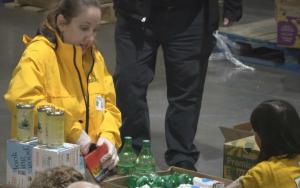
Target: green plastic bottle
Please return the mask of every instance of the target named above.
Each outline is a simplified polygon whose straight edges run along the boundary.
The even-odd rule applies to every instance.
[[[179,185],[180,184],[193,184],[193,177],[187,174],[183,173],[182,174],[178,174]]]
[[[162,188],[166,187],[166,180],[164,176],[155,176],[154,178],[153,187],[158,188]]]
[[[174,188],[179,186],[180,185],[178,175],[179,174],[176,173],[166,176],[166,180],[165,187],[168,188]]]
[[[117,165],[117,173],[120,175],[130,175],[133,173],[136,159],[137,157],[132,147],[132,137],[126,136],[128,137],[124,137],[124,145],[120,153],[119,154],[119,161]]]
[[[136,186],[139,187],[141,187],[145,185],[147,185],[151,186],[149,185],[150,179],[149,177],[144,175],[144,176],[139,177],[136,182]]]
[[[136,188],[137,186],[137,181],[139,178],[139,177],[131,175],[128,177],[128,188]]]
[[[155,173],[155,170],[156,168],[154,156],[152,154],[151,149],[150,140],[143,140],[142,150],[136,160],[134,174],[138,176],[146,175],[150,175]]]

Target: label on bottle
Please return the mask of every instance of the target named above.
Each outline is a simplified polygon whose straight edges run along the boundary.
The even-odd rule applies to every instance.
[[[16,114],[17,124],[17,139],[21,141],[28,141],[33,139],[34,137],[34,126],[33,109],[33,105],[31,104],[17,104]]]

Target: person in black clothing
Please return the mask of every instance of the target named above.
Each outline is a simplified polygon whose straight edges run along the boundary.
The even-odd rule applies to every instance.
[[[165,126],[165,131],[167,146],[167,150],[165,153],[165,159],[168,165],[182,167],[187,169],[196,170],[194,165],[197,161],[200,153],[193,143],[197,127],[208,61],[209,56],[215,44],[215,40],[212,34],[218,27],[219,22],[218,7],[218,0],[114,0],[114,7],[116,11],[117,20],[115,32],[116,54],[116,68],[114,76],[117,98],[117,104],[121,111],[123,119],[121,130],[122,137],[127,136],[132,136],[133,140],[133,147],[137,152],[141,149],[142,139],[150,139],[150,125],[148,107],[146,97],[147,89],[154,76],[156,57],[158,49],[161,45],[163,51],[166,70],[167,90],[167,96],[169,105],[166,113]],[[224,25],[228,26],[233,22],[239,20],[242,14],[241,0],[225,0],[223,13],[224,21]]]

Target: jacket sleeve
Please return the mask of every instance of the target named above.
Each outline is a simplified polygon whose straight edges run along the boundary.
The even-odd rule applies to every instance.
[[[224,0],[223,11],[223,18],[225,18],[225,17],[232,21],[238,21],[242,16],[242,0]]]
[[[35,59],[34,54],[36,53],[34,50],[31,54],[30,49],[27,48],[24,52],[19,62],[13,72],[11,81],[9,85],[8,90],[4,96],[4,98],[12,115],[12,120],[11,118],[12,126],[12,137],[16,137],[16,103],[31,103],[35,105],[35,106],[47,104],[44,93],[43,80],[44,72],[43,74],[43,69]],[[37,122],[36,110],[34,110],[35,114],[35,122]]]
[[[118,148],[120,147],[122,143],[121,144],[120,132],[119,130],[121,126],[121,113],[117,107],[116,104],[116,97],[114,85],[112,77],[105,66],[104,64],[104,82],[106,91],[105,102],[105,112],[104,119],[98,130],[100,132],[96,133],[101,137],[104,137],[108,139]],[[102,56],[101,59],[103,59]]]
[[[50,55],[49,50],[35,44],[29,46],[24,52],[19,62],[13,72],[11,80],[7,91],[4,98],[11,113],[11,134],[13,138],[16,137],[16,103],[30,103],[34,104],[36,110],[37,106],[45,105],[54,105],[48,102],[47,101],[47,93],[45,87],[45,83],[47,79],[45,68],[45,64],[46,60]],[[72,140],[73,143],[79,136],[81,132],[82,128],[79,122],[72,121],[71,113],[65,112],[65,122],[70,122],[65,124],[65,138],[68,140]],[[37,122],[37,111],[34,109],[35,131],[36,134]],[[68,139],[71,135],[72,139]]]
[[[247,173],[239,178],[240,185],[244,188],[264,187],[271,187],[272,183],[274,183],[274,177],[272,174],[272,170],[268,164],[266,163],[268,162],[262,162],[260,163],[259,163],[247,171]]]

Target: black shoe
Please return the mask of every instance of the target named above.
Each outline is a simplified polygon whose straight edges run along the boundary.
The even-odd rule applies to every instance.
[[[188,161],[181,161],[175,164],[174,165],[174,166],[186,169],[188,170],[197,171],[197,170],[192,162]]]

